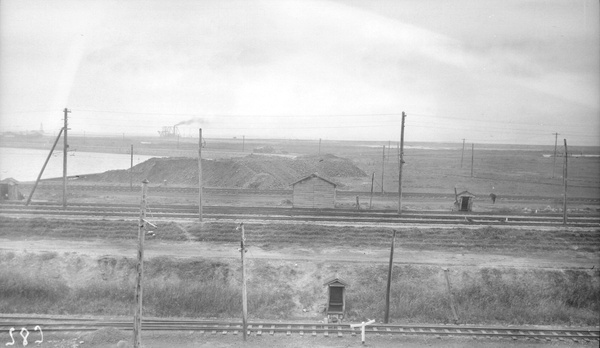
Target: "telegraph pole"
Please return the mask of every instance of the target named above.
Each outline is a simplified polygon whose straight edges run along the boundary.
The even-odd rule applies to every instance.
[[[68,115],[71,111],[66,108],[62,111],[64,111],[64,127],[63,125],[64,132],[64,136],[63,141],[64,139],[63,152],[63,209],[66,209],[67,203],[67,160],[68,142],[67,138],[68,122]]]
[[[402,112],[402,124],[401,128],[400,151],[399,163],[398,196],[398,214],[401,215],[402,211],[402,173],[403,165],[405,162],[403,159],[403,155],[404,155],[403,151],[404,145],[404,136],[405,120],[406,116],[405,112]]]
[[[564,139],[565,156],[564,161],[564,169],[563,178],[564,190],[563,211],[563,224],[566,225],[567,223],[567,188],[568,166],[568,160],[567,141],[568,140]]]
[[[199,189],[199,221],[201,222],[203,221],[202,202],[202,193],[203,189],[202,176],[202,161],[201,163],[202,157],[202,128],[199,128],[199,136],[198,157],[198,167]]]
[[[384,192],[384,177],[385,159],[385,145],[383,145],[382,160],[382,172],[381,177],[382,175],[381,184],[381,193],[383,196]]]
[[[474,144],[472,144],[472,150],[471,167],[471,177],[473,177],[474,167]]]
[[[141,334],[142,326],[141,328],[142,312],[142,293],[143,271],[144,240],[145,234],[146,201],[146,197],[148,180],[144,180],[142,183],[142,195],[139,221],[138,226],[138,254],[137,275],[137,279],[135,293],[135,298],[136,308],[134,316],[134,325],[133,329],[134,339],[134,348],[141,348],[142,345],[141,340]]]
[[[247,302],[246,279],[246,272],[244,260],[244,255],[247,250],[245,248],[245,232],[243,223],[240,223],[237,229],[241,231],[241,246],[240,250],[241,254],[242,274],[242,291],[243,319],[242,317],[243,323],[243,340],[246,341],[247,335]]]
[[[130,154],[131,152],[130,161],[130,190],[133,190],[133,173],[132,169],[133,165],[133,144],[131,144]]]
[[[555,167],[556,163],[557,145],[557,136],[560,134],[556,132],[552,134],[556,135],[555,136],[555,143],[553,159],[554,157],[553,166],[552,178],[556,177],[555,176]]]
[[[389,323],[389,317],[390,297],[391,283],[392,271],[393,261],[394,247],[396,232],[396,230],[393,230],[393,233],[391,247],[389,263],[388,276],[387,286],[386,293],[386,305],[385,312],[384,323]]]
[[[465,147],[465,138],[461,139],[463,140],[462,152],[461,159],[461,170],[463,166],[464,153]]]
[[[372,201],[373,195],[374,181],[374,177],[375,173],[373,171],[372,175],[371,186],[370,194],[370,198],[369,209],[372,209]]]

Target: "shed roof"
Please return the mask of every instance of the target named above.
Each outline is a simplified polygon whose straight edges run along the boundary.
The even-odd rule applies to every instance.
[[[476,197],[475,195],[467,191],[464,191],[459,193],[458,192],[457,196],[467,196]]]
[[[16,184],[20,184],[18,183],[20,182],[15,179],[11,177],[12,178],[7,178],[0,181],[0,183]]]
[[[331,277],[333,278],[328,278],[323,285],[325,286],[329,285],[333,285],[336,283],[343,286],[348,286],[348,283],[340,278],[338,277]]]
[[[289,185],[293,185],[292,186],[309,179],[314,178],[318,178],[334,186],[335,188],[337,185],[337,184],[328,179],[325,178],[321,176],[317,173],[313,173],[294,182]]]

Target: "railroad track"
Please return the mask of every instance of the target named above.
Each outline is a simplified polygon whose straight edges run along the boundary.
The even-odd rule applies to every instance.
[[[600,340],[600,333],[598,329],[571,328],[545,329],[530,327],[513,327],[458,325],[400,325],[375,323],[366,327],[365,331],[368,336],[375,335],[387,335],[392,336],[407,335],[469,337],[550,340],[596,341]],[[132,320],[119,319],[83,318],[31,316],[19,316],[1,315],[0,320],[0,332],[9,332],[11,327],[18,331],[25,328],[32,333],[37,325],[42,332],[78,332],[95,331],[102,328],[114,328],[122,330],[133,330]],[[277,322],[249,322],[247,328],[247,334],[259,336],[279,335],[334,336],[341,337],[345,335],[360,336],[361,332],[360,328],[353,328],[349,323],[291,322],[287,323]],[[242,323],[231,321],[144,319],[142,323],[142,331],[193,331],[206,334],[221,335],[231,334],[235,335],[244,333]]]
[[[563,225],[563,215],[555,214],[520,215],[473,213],[466,214],[462,213],[407,211],[400,216],[394,211],[361,211],[332,209],[324,210],[281,208],[205,206],[203,210],[203,218],[210,220],[244,220],[248,221],[257,220],[282,221],[326,222],[352,224],[357,223],[383,223],[461,225],[549,226]],[[132,204],[85,204],[69,205],[65,210],[61,205],[50,203],[35,203],[28,206],[22,204],[2,203],[0,207],[0,214],[12,216],[53,216],[64,217],[137,218],[139,214],[139,206]],[[154,205],[149,207],[148,216],[157,219],[198,219],[198,206],[188,205]],[[600,216],[594,215],[572,214],[568,219],[569,226],[576,227],[600,227]]]

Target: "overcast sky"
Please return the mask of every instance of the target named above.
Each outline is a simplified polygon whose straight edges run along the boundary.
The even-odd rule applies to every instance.
[[[200,126],[206,137],[242,137],[319,139],[399,140],[402,111],[406,112],[406,141],[467,142],[554,145],[554,131],[573,145],[600,145],[600,62],[599,5],[597,0],[315,0],[171,1],[159,0],[119,1],[1,0],[0,9],[0,125],[3,131],[43,130],[55,133],[62,125],[62,108],[73,110],[69,115],[71,132],[80,134],[157,135],[162,126],[179,125],[180,133],[196,135]]]

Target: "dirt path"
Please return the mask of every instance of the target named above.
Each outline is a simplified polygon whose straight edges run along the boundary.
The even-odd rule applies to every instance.
[[[526,256],[488,253],[409,250],[396,247],[394,257],[395,264],[438,265],[442,267],[454,266],[563,269],[577,269],[597,267],[600,265],[600,255],[581,252],[574,252],[556,254],[540,253],[531,253]],[[0,250],[18,252],[36,252],[77,253],[96,257],[105,255],[135,257],[137,248],[137,241],[132,240],[116,241],[112,240],[74,241],[54,239],[36,239],[20,240],[0,238]],[[385,263],[389,262],[389,249],[315,248],[287,247],[278,249],[264,248],[249,245],[248,258],[325,262],[332,261],[336,262]],[[145,257],[169,256],[180,258],[200,257],[205,258],[239,258],[238,245],[233,244],[198,242],[166,242],[149,240],[145,245]]]

